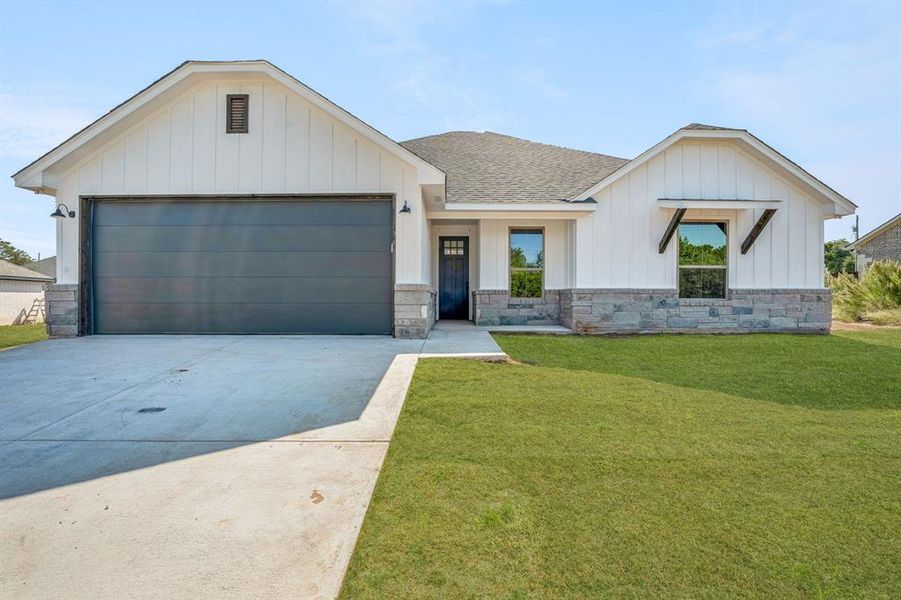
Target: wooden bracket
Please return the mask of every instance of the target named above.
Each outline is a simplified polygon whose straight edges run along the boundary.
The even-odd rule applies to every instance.
[[[777,209],[765,209],[763,213],[757,221],[741,245],[741,253],[742,255],[746,254],[773,216]]]
[[[658,246],[658,252],[663,255],[671,239],[683,217],[687,209],[683,208],[680,208],[675,210],[672,218]]]

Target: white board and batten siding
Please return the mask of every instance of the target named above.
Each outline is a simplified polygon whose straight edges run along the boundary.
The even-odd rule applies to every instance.
[[[194,87],[143,120],[65,173],[60,182],[57,200],[77,209],[79,195],[151,195],[396,193],[398,207],[406,201],[414,211],[396,217],[396,282],[401,283],[422,283],[430,280],[431,266],[423,249],[430,246],[415,165],[407,164],[273,80],[235,83],[205,82]],[[58,282],[78,283],[78,219],[65,219],[58,224]],[[225,123],[226,94],[249,94],[249,133],[227,135]]]
[[[693,141],[683,140],[671,146],[593,196],[598,204],[595,214],[573,221],[575,286],[582,288],[676,288],[677,239],[673,238],[664,254],[658,254],[658,244],[673,213],[673,209],[662,209],[657,206],[658,199],[779,200],[782,204],[747,254],[741,255],[740,246],[763,210],[689,210],[682,221],[714,220],[727,222],[729,251],[728,264],[729,287],[737,289],[793,288],[822,288],[824,284],[823,265],[823,208],[814,198],[737,144],[729,141]]]
[[[567,220],[515,219],[517,220],[487,219],[479,223],[478,251],[479,265],[479,289],[509,290],[510,228],[540,228],[544,229],[545,289],[560,289],[572,287],[571,272],[572,251],[569,242],[569,228]]]

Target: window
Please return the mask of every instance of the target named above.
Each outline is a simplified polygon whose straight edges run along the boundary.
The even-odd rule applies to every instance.
[[[511,229],[510,234],[510,296],[516,298],[541,298],[543,291],[544,251],[543,237],[544,233],[542,229]]]
[[[249,109],[249,95],[245,94],[228,94],[226,97],[226,133],[248,133]]]
[[[464,240],[443,240],[443,254],[448,256],[455,255],[464,255]]]
[[[679,227],[679,296],[683,298],[725,298],[727,269],[727,245],[726,224],[717,222],[683,222]]]

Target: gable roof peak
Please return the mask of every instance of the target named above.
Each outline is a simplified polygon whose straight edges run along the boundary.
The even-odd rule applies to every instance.
[[[740,131],[747,132],[747,129],[734,128],[708,124],[696,123],[691,123],[681,128],[681,130],[696,130],[719,131]]]
[[[151,106],[187,88],[195,75],[202,75],[262,73],[319,108],[335,119],[366,137],[388,152],[416,167],[423,183],[444,183],[444,172],[408,150],[395,141],[267,60],[255,59],[249,60],[211,61],[189,60],[185,61],[112,109],[52,149],[12,175],[17,186],[40,193],[55,193],[55,183],[48,185],[45,181],[44,172],[118,133],[125,123],[150,110]]]

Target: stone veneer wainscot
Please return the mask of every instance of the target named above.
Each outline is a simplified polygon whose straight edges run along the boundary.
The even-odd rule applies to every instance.
[[[560,290],[545,290],[541,298],[511,298],[506,290],[476,290],[472,292],[473,304],[473,318],[476,324],[492,326],[503,325],[547,325],[560,323]]]
[[[394,336],[399,338],[425,339],[437,320],[436,293],[428,284],[396,284],[395,288],[394,309]]]
[[[483,325],[561,324],[580,334],[619,333],[688,333],[801,332],[828,333],[831,325],[831,289],[732,289],[726,299],[679,299],[677,289],[624,289],[612,288],[547,290],[541,299],[511,299],[505,290],[480,290],[473,293],[475,324]]]
[[[75,284],[51,284],[45,292],[46,325],[48,336],[52,338],[58,338],[75,337],[78,333],[78,294],[79,286]]]
[[[761,331],[828,333],[831,325],[831,289],[732,289],[726,299],[679,299],[677,290],[661,289],[561,289],[561,323],[579,333],[697,332],[726,333]]]
[[[399,338],[426,338],[436,320],[436,295],[429,285],[407,284],[397,284],[395,288],[394,317],[395,323],[395,336]],[[55,338],[78,336],[78,284],[56,284],[50,286],[45,293],[45,299],[47,315],[46,323],[49,336]]]

